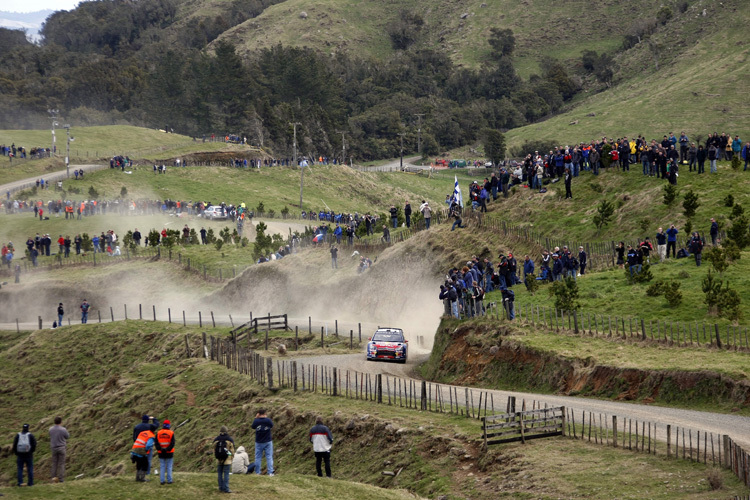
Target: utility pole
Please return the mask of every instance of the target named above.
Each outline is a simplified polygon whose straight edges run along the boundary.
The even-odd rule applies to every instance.
[[[67,174],[67,178],[71,177],[70,176],[69,171],[69,166],[70,144],[71,140],[70,133],[70,124],[65,124],[64,127],[66,130],[67,137],[66,146],[66,154],[65,161]]]
[[[421,126],[422,118],[424,115],[424,113],[415,114],[415,115],[418,119],[418,154],[422,155],[421,142]]]
[[[297,125],[301,125],[301,122],[292,122],[293,127],[294,131],[293,136],[293,157],[294,165],[298,167],[297,156],[297,150],[296,129]],[[302,210],[303,198],[303,193],[304,171],[304,165],[301,168],[300,194],[300,201],[299,205],[301,211]]]
[[[335,133],[340,133],[342,136],[342,164],[346,165],[346,152],[345,154],[346,148],[345,136],[346,132],[344,131],[338,131]]]
[[[398,134],[400,137],[400,170],[402,171],[404,170],[403,163],[403,138],[405,134],[404,132]]]
[[[60,110],[48,108],[48,112],[50,115],[51,120],[52,146],[50,153],[50,157],[51,156],[56,153],[56,138],[55,127],[57,124],[57,116]]]

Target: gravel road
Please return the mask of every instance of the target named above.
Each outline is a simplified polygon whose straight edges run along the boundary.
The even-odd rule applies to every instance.
[[[44,178],[45,182],[51,181],[55,182],[59,180],[63,180],[67,178],[67,169],[54,172],[48,173],[34,177],[20,180],[0,185],[0,192],[4,195],[8,192],[12,193],[16,191],[28,188],[35,185],[37,179]],[[107,165],[96,165],[92,164],[86,165],[70,165],[71,173],[71,178],[73,177],[72,170],[79,170],[83,169],[85,173],[90,172],[110,167]]]

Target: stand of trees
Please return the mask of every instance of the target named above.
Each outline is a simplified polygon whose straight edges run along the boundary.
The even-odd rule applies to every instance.
[[[522,81],[512,65],[515,42],[511,29],[493,29],[487,43],[490,56],[480,69],[456,67],[447,54],[438,50],[418,49],[411,36],[418,37],[422,21],[418,14],[405,13],[402,26],[395,26],[390,34],[396,52],[386,60],[369,60],[342,54],[332,57],[312,49],[280,46],[255,51],[241,57],[231,43],[216,36],[259,12],[278,0],[236,0],[222,4],[223,13],[212,18],[178,20],[176,0],[102,0],[81,3],[78,9],[51,14],[43,28],[41,46],[23,42],[10,30],[0,29],[0,54],[5,62],[0,68],[0,103],[6,112],[0,116],[0,128],[47,126],[47,108],[58,108],[66,119],[83,125],[118,121],[161,128],[167,125],[181,133],[196,136],[231,133],[246,136],[249,143],[261,145],[279,155],[292,155],[292,122],[302,122],[297,129],[300,152],[336,157],[341,151],[341,130],[346,131],[347,154],[362,160],[398,156],[403,132],[405,153],[417,151],[417,115],[422,115],[422,152],[427,155],[481,140],[498,145],[486,131],[511,129],[555,112],[579,90],[563,64],[551,59],[543,61],[541,74]]]

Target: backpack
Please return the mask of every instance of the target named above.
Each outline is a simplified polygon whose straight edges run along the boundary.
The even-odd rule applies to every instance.
[[[30,433],[18,433],[18,440],[16,450],[19,453],[27,453],[31,451]]]
[[[456,292],[455,288],[450,288],[448,292],[448,297],[451,302],[456,301],[458,297],[457,290]]]
[[[218,460],[223,462],[229,458],[229,452],[227,448],[227,443],[226,439],[222,438],[215,444],[215,458]]]

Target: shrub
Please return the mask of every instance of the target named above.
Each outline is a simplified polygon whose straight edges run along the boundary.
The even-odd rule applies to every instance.
[[[257,205],[256,209],[256,213],[260,216],[264,213],[265,209],[263,202],[262,201]]]
[[[127,196],[128,192],[127,188],[124,186],[122,186],[120,193],[120,197],[124,198],[125,197]]]
[[[688,219],[685,224],[684,226],[685,234],[689,236],[693,233],[692,232],[693,224],[691,219]]]
[[[730,239],[722,244],[722,248],[724,249],[725,255],[730,263],[740,259],[741,255],[741,251],[735,242]]]
[[[740,307],[741,303],[741,298],[737,290],[729,288],[728,282],[725,287],[721,291],[718,304],[718,310],[719,316],[723,317],[731,321],[738,321],[742,316],[742,312]]]
[[[732,211],[729,217],[730,220],[733,220],[740,216],[744,215],[744,209],[741,205],[737,204],[736,204],[732,206]]]
[[[702,281],[702,290],[705,295],[704,301],[708,307],[709,314],[712,314],[716,312],[718,301],[719,303],[719,297],[721,293],[722,281],[715,278],[710,269],[706,276]]]
[[[539,290],[540,282],[536,280],[536,275],[533,273],[526,276],[526,282],[527,288],[530,294],[533,295]]]
[[[723,272],[728,268],[729,264],[727,257],[727,250],[721,247],[712,247],[703,251],[703,258],[711,263],[714,270],[723,275]]]
[[[698,201],[698,195],[690,189],[684,196],[683,199],[683,207],[685,216],[689,218],[693,217],[695,215],[697,208],[701,205]]]
[[[642,232],[645,233],[647,232],[651,224],[650,218],[648,217],[644,217],[644,218],[640,220],[639,225]]]
[[[125,247],[131,250],[135,250],[136,246],[135,242],[133,239],[133,232],[132,230],[128,230],[126,234],[124,235],[123,239],[123,243]]]
[[[90,186],[88,192],[88,194],[91,199],[95,199],[99,198],[99,194],[97,190],[92,186]]]
[[[155,229],[152,229],[148,234],[148,242],[149,246],[154,247],[160,246],[159,245],[161,236],[159,232]]]
[[[270,218],[274,218],[275,214],[275,210],[271,209],[269,209],[267,213],[267,216]]]
[[[670,307],[677,307],[681,304],[683,296],[679,289],[681,284],[678,282],[669,282],[665,287],[664,295]]]
[[[592,181],[590,184],[590,186],[591,190],[595,192],[600,194],[603,192],[603,188],[602,185],[596,182]]]
[[[231,235],[228,227],[224,227],[219,233],[219,236],[223,242],[224,243],[229,243],[230,239],[231,239]]]
[[[661,296],[664,292],[666,284],[664,280],[659,280],[652,284],[647,288],[646,292],[647,296],[654,297]]]
[[[750,243],[750,236],[748,233],[748,217],[741,215],[733,219],[732,225],[727,232],[727,238],[737,246],[741,250],[748,246]],[[735,208],[739,206],[735,204]]]
[[[244,248],[248,246],[249,242],[249,241],[247,237],[243,237],[241,240],[241,246]]]
[[[688,271],[682,270],[678,273],[677,277],[681,279],[688,279],[690,276],[691,275],[687,272]]]
[[[730,193],[723,199],[725,206],[730,208],[733,207],[734,203],[734,198],[732,194]]]
[[[731,161],[731,166],[732,170],[737,171],[739,171],[741,165],[741,161],[738,155],[734,155]]]
[[[82,240],[81,245],[82,249],[87,252],[89,251],[93,251],[94,247],[93,248],[93,243],[88,233],[83,233],[81,236]]]
[[[566,277],[563,281],[554,281],[549,291],[550,296],[555,296],[555,308],[566,311],[572,311],[580,309],[580,303],[578,302],[579,292],[577,281],[571,277]]]
[[[197,233],[194,228],[190,228],[189,239],[189,243],[192,244],[197,244],[201,241],[200,240]]]
[[[289,209],[288,206],[285,206],[280,212],[283,218],[285,219],[287,218],[289,213]]]
[[[224,242],[222,239],[217,239],[214,244],[218,252],[219,251],[220,251],[223,246]]]
[[[212,227],[207,231],[206,236],[206,244],[210,244],[216,241],[216,237]]]
[[[601,231],[602,227],[606,226],[612,220],[614,213],[614,206],[609,200],[603,199],[600,203],[597,208],[597,213],[594,215],[593,220],[594,223],[597,228],[597,231]]]
[[[677,198],[677,187],[671,184],[666,184],[663,188],[663,203],[668,206],[672,206]]]

